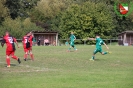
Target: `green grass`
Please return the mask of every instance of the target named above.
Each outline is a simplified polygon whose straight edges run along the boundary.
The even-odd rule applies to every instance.
[[[23,58],[24,53],[22,47],[16,51],[16,55],[20,57],[22,62],[20,65],[15,60],[11,59],[11,66],[10,68],[6,68],[5,55],[5,46],[4,48],[0,48],[0,88],[132,88],[133,86],[133,47],[131,46],[128,47],[124,46],[108,46],[110,47],[110,51],[112,51],[112,54],[108,54],[104,56],[98,53],[96,56],[96,60],[94,62],[89,60],[91,57],[92,53],[95,48],[95,46],[90,46],[84,45],[86,46],[77,46],[78,50],[77,52],[66,52],[66,51],[68,47],[66,46],[56,46],[58,47],[53,46],[49,46],[47,47],[43,46],[37,47],[39,46],[34,46],[33,48],[33,52],[35,57],[35,61],[33,61],[29,60],[25,62]],[[103,45],[103,50],[107,50],[104,47]]]

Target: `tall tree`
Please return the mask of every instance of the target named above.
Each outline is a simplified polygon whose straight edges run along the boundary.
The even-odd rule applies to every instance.
[[[5,17],[8,16],[8,7],[7,9],[4,5],[6,2],[6,0],[0,0],[0,26],[1,24],[4,20]]]
[[[81,38],[81,39],[86,37],[88,36],[92,37],[96,36],[93,34],[98,33],[100,33],[101,36],[105,38],[106,36],[106,38],[110,37],[110,31],[111,31],[113,27],[114,29],[113,22],[113,18],[112,18],[110,10],[109,10],[107,5],[103,3],[97,3],[97,4],[93,2],[86,2],[79,5],[80,4],[75,4],[68,8],[66,11],[62,12],[61,13],[61,14],[56,17],[52,24],[53,28],[58,28],[58,30],[61,34],[61,38],[67,38],[70,32],[71,31],[75,31],[75,33],[77,37],[77,38]]]
[[[14,19],[20,16],[25,18],[29,16],[30,9],[34,7],[35,5],[36,7],[37,1],[41,1],[39,0],[6,0],[5,6],[6,5],[8,7],[11,18]]]
[[[42,26],[43,28],[48,29],[50,28],[51,20],[54,20],[52,19],[60,13],[60,12],[65,10],[69,5],[71,1],[72,0],[40,0],[37,4],[37,6],[31,10],[31,11],[30,15],[32,22],[34,22],[38,25]]]
[[[40,27],[36,26],[36,24],[32,23],[30,20],[30,18],[26,18],[26,19],[22,21],[20,17],[19,17],[15,19],[13,19],[9,17],[5,18],[5,20],[2,24],[2,26],[0,26],[0,32],[1,30],[0,35],[3,35],[6,30],[7,30],[13,35],[11,36],[15,36],[17,39],[21,39],[24,34],[25,36],[25,33],[35,30],[44,30]]]
[[[14,20],[17,16],[18,18],[18,14],[20,7],[21,7],[19,1],[21,0],[6,0],[6,6],[8,7],[10,14],[10,15]]]
[[[33,13],[30,14],[35,18],[32,19],[36,20],[34,19],[38,20],[37,19],[43,22],[47,22],[45,21],[52,19],[54,17],[60,12],[64,9],[68,7],[67,6],[66,4],[68,4],[67,0],[41,0],[37,3],[37,7],[36,5],[35,9],[33,9]],[[40,16],[35,13],[39,13],[43,14],[43,15],[45,19],[41,19],[40,17],[37,16]],[[38,19],[39,17],[40,19]]]

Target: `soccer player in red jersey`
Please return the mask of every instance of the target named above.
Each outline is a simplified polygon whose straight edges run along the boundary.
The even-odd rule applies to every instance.
[[[29,33],[28,33],[23,37],[22,41],[25,54],[24,55],[24,60],[26,61],[28,56],[28,52],[29,52],[32,60],[34,60],[34,58],[32,52],[32,39],[33,37],[31,32]]]
[[[30,35],[29,39],[30,45],[30,51],[29,49],[30,53],[31,59],[34,60],[34,57],[32,52],[32,48],[33,38],[34,37],[32,32],[30,32],[30,34],[28,35]]]
[[[2,48],[6,42],[7,49],[6,47],[6,57],[7,67],[10,67],[10,54],[12,58],[18,61],[19,65],[21,63],[20,59],[16,56],[14,55],[15,53],[15,49],[16,51],[14,41],[18,47],[19,48],[18,44],[15,38],[9,35],[9,32],[6,32],[4,38],[3,36],[2,44],[1,42]]]

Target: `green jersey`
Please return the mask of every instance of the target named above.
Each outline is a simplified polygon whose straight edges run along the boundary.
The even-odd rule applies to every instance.
[[[102,39],[100,38],[96,38],[96,47],[97,49],[101,49],[101,45],[104,43]]]
[[[71,42],[75,42],[73,41],[77,38],[72,34],[71,33],[70,40]]]

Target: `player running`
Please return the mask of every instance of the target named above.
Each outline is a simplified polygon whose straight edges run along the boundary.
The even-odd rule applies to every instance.
[[[74,42],[76,39],[76,38],[73,32],[71,32],[70,39],[70,48],[67,50],[70,51],[71,49],[72,46],[76,52],[77,51],[76,46],[75,48]]]
[[[111,52],[106,51],[108,52],[103,52],[102,49],[101,45],[104,44],[107,49],[109,49],[109,48],[100,37],[97,33],[96,38],[88,38],[88,40],[96,40],[96,49],[94,50],[92,58],[90,60],[94,61],[95,57],[95,55],[98,51],[99,52],[103,55],[110,53]]]
[[[19,48],[18,44],[15,38],[10,35],[9,36],[9,32],[6,32],[4,37],[3,38],[2,43],[1,41],[2,48],[6,42],[6,47],[7,45],[6,50],[6,57],[7,67],[10,67],[10,54],[12,58],[18,61],[19,65],[21,63],[20,59],[18,57],[14,55],[15,53],[15,49],[16,51],[14,41],[18,47]]]
[[[34,58],[32,52],[32,39],[33,37],[31,32],[29,33],[28,33],[23,37],[22,41],[25,54],[24,55],[24,60],[26,61],[28,56],[28,52],[29,52],[32,60],[34,60]]]

